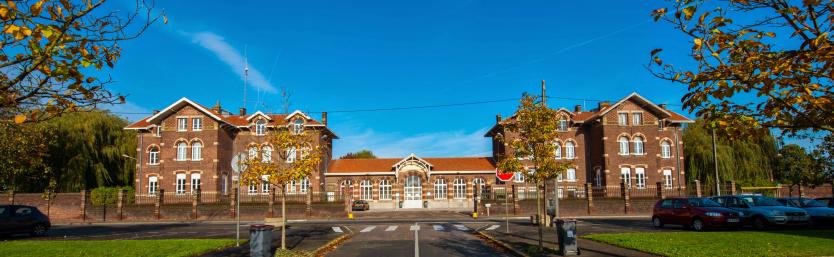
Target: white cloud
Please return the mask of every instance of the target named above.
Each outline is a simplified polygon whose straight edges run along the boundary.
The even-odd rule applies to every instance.
[[[209,31],[205,31],[187,35],[191,37],[193,43],[198,45],[212,52],[234,72],[243,78],[245,62],[244,56],[236,49],[226,42],[224,38],[221,36]],[[269,93],[276,93],[277,91],[275,87],[264,77],[262,73],[250,65],[248,75],[248,82],[254,87]]]
[[[378,157],[393,158],[404,157],[411,153],[421,157],[456,157],[491,156],[491,145],[489,139],[483,136],[488,129],[483,128],[472,132],[468,132],[460,130],[425,133],[411,136],[406,136],[396,133],[380,133],[370,129],[354,134],[340,133],[340,139],[335,140],[334,158],[337,158],[345,153],[365,149],[373,151]]]

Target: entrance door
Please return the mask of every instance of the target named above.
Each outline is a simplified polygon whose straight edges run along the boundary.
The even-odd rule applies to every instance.
[[[413,175],[407,177],[404,188],[405,196],[403,204],[403,208],[422,208],[422,189],[421,180],[419,176]]]

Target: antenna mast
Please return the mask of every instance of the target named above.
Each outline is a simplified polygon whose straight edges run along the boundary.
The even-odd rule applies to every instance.
[[[246,108],[246,93],[248,77],[248,59],[247,48],[245,44],[244,59],[244,75],[243,94],[243,108]]]

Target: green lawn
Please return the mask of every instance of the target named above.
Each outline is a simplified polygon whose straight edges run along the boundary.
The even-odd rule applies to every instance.
[[[0,255],[8,257],[21,256],[64,256],[68,257],[85,256],[118,256],[122,257],[141,256],[193,256],[234,245],[235,240],[219,239],[171,239],[169,240],[108,240],[86,241],[46,241],[42,240],[34,241],[25,240],[0,242]]]
[[[662,232],[642,233],[596,234],[582,236],[585,238],[623,247],[666,256],[834,256],[834,231],[828,230],[802,230],[800,231],[767,231],[763,232],[743,231],[713,232]]]

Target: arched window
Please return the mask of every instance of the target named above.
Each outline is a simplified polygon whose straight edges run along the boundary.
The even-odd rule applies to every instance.
[[[272,147],[267,145],[262,147],[262,153],[261,155],[262,159],[261,161],[265,163],[271,162],[272,152]]]
[[[202,143],[198,141],[194,142],[193,142],[191,146],[192,150],[192,160],[202,160]]]
[[[671,156],[671,145],[667,140],[666,142],[665,140],[661,142],[661,157],[664,158],[670,158]]]
[[[477,178],[473,179],[473,191],[477,191],[477,195],[481,196],[485,188],[486,185],[484,179],[480,178]]]
[[[256,135],[265,135],[266,129],[266,121],[262,119],[258,119],[256,122],[255,131],[256,129]]]
[[[619,146],[619,154],[622,155],[628,155],[629,153],[629,141],[627,137],[623,136],[622,136],[618,138]]]
[[[340,183],[340,194],[351,195],[353,186],[352,180],[345,180]]]
[[[636,136],[633,138],[634,150],[634,154],[637,155],[642,155],[644,154],[643,139],[641,136]]]
[[[186,160],[187,152],[187,145],[185,142],[181,142],[177,144],[177,158],[175,158],[179,161],[183,161]]]
[[[387,180],[381,180],[379,183],[379,200],[392,200],[391,195],[392,187],[389,181]]]
[[[447,197],[447,185],[445,179],[437,179],[435,180],[434,189],[434,199],[446,199]]]
[[[465,199],[466,197],[466,184],[464,180],[459,178],[453,181],[454,197],[456,199]]]
[[[369,180],[362,180],[360,183],[360,199],[365,200],[372,200],[372,182]]]
[[[575,157],[575,146],[573,142],[569,141],[570,142],[566,142],[565,147],[565,158],[568,159],[574,159]]]
[[[248,158],[251,160],[257,158],[258,154],[258,148],[253,146],[249,148],[248,153]]]
[[[562,157],[562,149],[561,145],[557,142],[555,143],[554,144],[554,153],[555,159],[561,159]]]
[[[288,163],[291,163],[295,161],[296,160],[297,152],[296,148],[294,147],[293,147],[289,149],[288,148],[286,152],[287,156],[285,161]]]
[[[297,118],[299,119],[295,119],[293,124],[292,129],[293,133],[298,134],[302,133],[304,128],[303,121],[301,118]]]
[[[562,131],[563,132],[568,131],[568,120],[563,116],[562,118],[561,116],[558,122],[558,131]]]
[[[151,165],[155,165],[159,164],[159,148],[155,146],[152,146],[149,151],[149,164]]]

